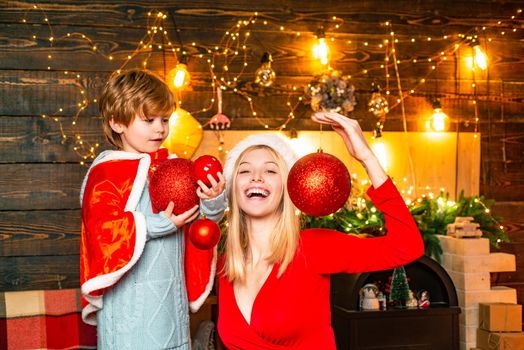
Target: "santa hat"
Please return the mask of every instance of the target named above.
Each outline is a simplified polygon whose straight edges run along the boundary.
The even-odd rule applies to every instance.
[[[257,145],[264,145],[269,147],[279,154],[288,166],[288,171],[299,158],[293,150],[289,141],[284,137],[278,134],[269,132],[267,133],[262,133],[249,136],[244,139],[229,151],[224,167],[223,172],[227,185],[231,186],[232,182],[233,170],[238,157],[249,147]],[[229,188],[228,190],[228,197],[229,195]]]

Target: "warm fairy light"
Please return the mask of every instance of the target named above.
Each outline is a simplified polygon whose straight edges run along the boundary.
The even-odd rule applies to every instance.
[[[187,51],[179,47],[173,47],[172,41],[168,38],[163,21],[167,18],[166,11],[150,11],[147,28],[148,35],[144,36],[139,42],[135,51],[128,56],[126,62],[114,71],[119,72],[131,59],[138,59],[141,64],[148,66],[149,55],[155,50],[159,49],[169,53],[183,52],[195,59],[205,59],[209,64],[217,63],[216,67],[242,67],[240,72],[234,76],[226,76],[232,68],[224,71],[220,70],[220,74],[210,69],[213,88],[216,83],[228,90],[233,92],[246,99],[253,114],[259,123],[266,129],[279,129],[292,128],[292,124],[288,125],[289,121],[297,117],[294,112],[302,100],[295,88],[291,92],[290,88],[283,88],[289,93],[287,105],[289,112],[286,121],[279,125],[270,125],[264,120],[256,117],[254,101],[249,97],[250,92],[246,92],[238,86],[243,81],[240,76],[248,66],[248,55],[253,49],[248,48],[246,40],[251,36],[247,26],[254,24],[258,13],[246,20],[241,20],[228,30],[227,35],[215,47],[216,53],[212,49],[206,49],[207,53],[198,53],[198,55],[193,51]],[[409,37],[404,39],[394,38],[395,33],[389,20],[386,24],[386,34],[389,38],[378,45],[380,49],[384,48],[386,52],[386,62],[381,65],[381,69],[387,68],[393,62],[400,64],[424,62],[435,62],[428,66],[428,71],[425,77],[418,82],[415,87],[410,87],[395,100],[399,104],[407,97],[414,95],[419,88],[420,84],[424,84],[429,75],[436,70],[437,66],[449,57],[463,44],[467,34],[456,34],[444,35],[443,39],[459,38],[455,42],[451,42],[449,48],[441,49],[430,57],[419,58],[407,57],[401,61],[394,58],[395,48],[392,43],[412,42],[424,40],[431,41],[431,37],[427,36],[420,38]],[[30,5],[43,13],[41,21],[47,25],[50,30],[48,34],[42,36],[38,35],[40,39],[48,40],[50,46],[59,44],[62,38],[78,36],[88,41],[92,51],[105,57],[110,61],[117,61],[118,57],[104,53],[101,45],[97,45],[88,37],[81,33],[69,33],[59,36],[53,33],[48,17],[37,5]],[[324,66],[329,64],[329,48],[325,39],[325,35],[317,35],[319,45],[316,56]],[[488,59],[478,44],[473,47],[475,65],[480,69],[487,69]],[[76,126],[76,119],[81,111],[86,109],[90,101],[87,97],[80,104],[77,100],[73,106],[62,106],[67,108],[72,107],[77,108],[77,113],[71,125]],[[280,29],[299,38],[301,33],[279,24],[273,23],[276,30]],[[175,74],[173,78],[173,84],[181,87],[185,85],[182,74]],[[48,70],[59,70],[54,64],[54,57],[48,55]],[[369,67],[365,67],[356,73],[355,76],[361,76],[374,70]],[[216,101],[211,97],[209,105],[195,113],[209,111]],[[238,56],[245,60],[236,65],[232,65],[231,59]],[[363,41],[364,46],[374,47],[376,43]],[[205,46],[194,42],[189,42],[192,48]],[[224,58],[224,63],[215,62],[219,54]],[[161,41],[155,40],[154,33],[164,36]],[[519,8],[511,18],[514,19],[523,11]],[[510,34],[518,28],[503,28]],[[73,71],[69,78],[76,76],[80,83],[80,76]],[[271,21],[265,20],[257,23],[265,25],[271,24]],[[437,117],[435,127],[439,130],[441,123]],[[327,20],[340,21],[342,20],[334,16]],[[30,38],[37,39],[36,33],[30,33]],[[137,57],[144,53],[148,55],[146,59]],[[61,138],[66,139],[65,131],[61,128],[63,134]],[[22,17],[21,22],[27,25],[26,19]],[[297,103],[288,103],[292,97]],[[389,87],[385,93],[391,97]],[[478,124],[478,118],[476,114],[474,121]],[[338,23],[331,28],[340,28]],[[391,77],[386,71],[386,80]],[[355,43],[351,40],[347,40],[348,44]],[[94,152],[89,147],[86,152]],[[397,105],[392,105],[390,109],[394,109]],[[51,116],[48,120],[56,120]],[[492,38],[486,38],[488,43]],[[478,137],[476,131],[474,137]],[[502,31],[501,35],[507,34]],[[499,24],[504,24],[501,20]],[[64,74],[69,74],[66,70]],[[64,113],[69,113],[67,109]],[[81,150],[77,148],[77,153]],[[90,154],[88,158],[94,156]],[[300,86],[298,91],[302,90]]]

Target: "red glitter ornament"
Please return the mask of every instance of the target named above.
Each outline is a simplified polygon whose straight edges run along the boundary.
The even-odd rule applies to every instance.
[[[349,197],[351,186],[351,181],[349,173],[344,164],[337,158],[329,154],[320,151],[305,156],[298,160],[292,168],[289,173],[287,184],[289,196],[296,207],[306,214],[312,216],[326,216],[336,211],[342,207]]]
[[[217,174],[219,172],[223,172],[222,166],[219,160],[213,156],[209,155],[204,155],[197,158],[194,162],[194,170],[193,177],[194,181],[201,180],[206,186],[211,187],[211,183],[207,176],[209,174],[218,182],[219,180]]]
[[[192,180],[193,164],[190,160],[180,158],[164,160],[156,169],[151,178],[149,188],[151,199],[153,206],[159,210],[165,210],[171,200],[175,205],[173,213],[178,215],[186,211],[199,204],[199,198],[196,193],[198,185]]]
[[[218,225],[213,221],[206,218],[202,218],[197,220],[192,223],[189,229],[189,239],[194,246],[199,249],[205,250],[213,248],[218,242],[220,238],[220,229]]]

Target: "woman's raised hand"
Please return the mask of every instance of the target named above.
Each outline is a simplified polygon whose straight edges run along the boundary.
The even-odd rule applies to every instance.
[[[369,145],[365,139],[359,124],[356,120],[348,118],[338,113],[332,112],[318,112],[312,115],[312,120],[319,123],[331,125],[334,130],[341,136],[350,154],[364,166],[373,185],[376,188],[386,181],[388,177]]]
[[[318,112],[312,115],[313,120],[319,123],[331,125],[334,130],[342,137],[350,153],[354,158],[363,163],[375,156],[364,137],[359,124],[356,120],[348,118],[338,113],[332,112]]]

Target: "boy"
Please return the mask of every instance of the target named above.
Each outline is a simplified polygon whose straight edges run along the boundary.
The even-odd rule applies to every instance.
[[[199,215],[198,205],[179,215],[173,215],[174,203],[170,203],[164,211],[157,214],[153,211],[148,189],[148,179],[158,163],[167,158],[167,150],[159,148],[169,133],[169,118],[175,105],[174,97],[165,83],[152,73],[142,70],[132,70],[111,76],[100,99],[100,112],[106,137],[119,150],[102,152],[93,163],[86,176],[81,191],[82,214],[81,259],[81,288],[84,299],[82,317],[86,323],[97,325],[98,349],[190,349],[188,305],[194,312],[203,304],[211,288],[215,270],[216,250],[198,250],[185,242],[183,228]],[[219,174],[219,182],[209,177],[213,186],[209,187],[200,182],[197,194],[201,198],[202,212],[209,218],[216,221],[222,217],[226,204],[223,192],[225,184],[223,176]]]

